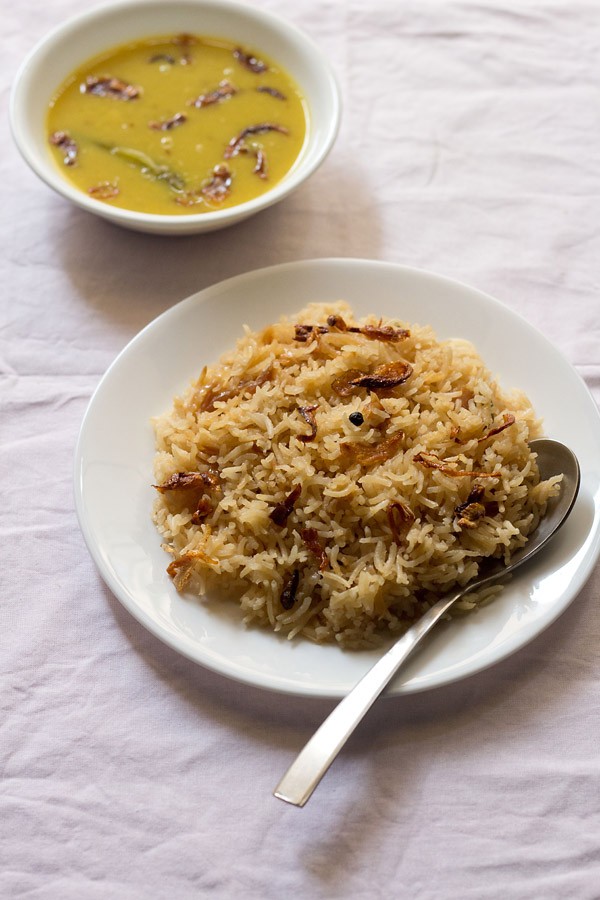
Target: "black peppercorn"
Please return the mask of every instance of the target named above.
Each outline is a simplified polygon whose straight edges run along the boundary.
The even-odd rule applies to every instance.
[[[356,411],[349,415],[349,420],[353,425],[357,426],[361,426],[364,422],[364,418],[362,412]]]

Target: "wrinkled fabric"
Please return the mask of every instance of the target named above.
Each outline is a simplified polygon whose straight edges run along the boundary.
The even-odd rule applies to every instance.
[[[356,256],[409,264],[458,278],[500,298],[556,344],[600,400],[600,17],[596,2],[556,0],[494,2],[266,0],[260,4],[303,28],[329,56],[340,81],[345,110],[337,144],[323,167],[293,197],[238,226],[204,236],[170,239],[126,232],[77,210],[38,181],[17,154],[3,122],[1,233],[0,406],[2,627],[0,631],[0,897],[45,900],[198,898],[391,898],[596,900],[600,894],[600,572],[597,568],[575,602],[555,624],[512,658],[459,684],[377,705],[303,811],[284,805],[270,796],[276,781],[333,704],[260,692],[204,670],[159,643],[129,616],[100,580],[79,532],[72,500],[72,454],[84,410],[105,368],[140,328],[185,296],[233,274],[283,261],[324,256]],[[4,10],[0,60],[4,111],[17,65],[38,38],[82,7],[71,0],[25,0]]]

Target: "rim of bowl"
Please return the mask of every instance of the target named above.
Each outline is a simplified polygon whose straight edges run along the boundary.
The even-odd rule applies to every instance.
[[[254,8],[237,0],[170,0],[169,7],[200,12],[204,9],[231,14],[254,23],[294,46],[319,76],[319,94],[326,99],[329,108],[317,135],[312,122],[311,96],[304,94],[308,110],[308,136],[297,161],[283,178],[260,196],[226,209],[183,216],[142,212],[101,204],[70,184],[55,166],[50,154],[34,137],[27,112],[27,103],[34,86],[58,46],[91,28],[100,21],[107,21],[121,13],[165,8],[165,0],[114,0],[71,17],[51,30],[35,44],[22,62],[15,77],[9,103],[9,120],[14,141],[25,162],[49,187],[84,210],[125,227],[164,233],[186,233],[208,231],[236,223],[282,200],[317,170],[332,149],[340,127],[341,111],[341,94],[336,75],[323,51],[308,35],[294,24],[269,11]],[[50,85],[48,101],[60,83]],[[152,35],[152,23],[148,23],[147,34]],[[141,20],[140,39],[143,39],[144,26]],[[228,38],[226,29],[218,37]],[[300,90],[304,92],[304,85],[299,83]]]

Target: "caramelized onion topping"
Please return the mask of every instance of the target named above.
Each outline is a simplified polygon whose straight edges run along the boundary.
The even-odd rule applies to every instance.
[[[395,456],[397,451],[404,439],[404,433],[400,431],[390,436],[386,437],[377,444],[373,444],[362,442],[344,442],[340,445],[343,451],[348,452],[359,464],[367,466],[383,463]]]
[[[477,524],[477,520],[486,515],[486,508],[482,503],[476,502],[464,504],[460,516],[457,521],[458,526],[462,528],[474,528]]]
[[[345,397],[355,394],[357,390],[357,380],[363,377],[363,373],[356,369],[349,369],[342,375],[334,379],[331,384],[332,390],[340,396]]]
[[[299,407],[298,410],[303,419],[305,420],[311,429],[311,432],[307,435],[298,435],[297,438],[302,442],[306,443],[314,440],[317,433],[317,429],[316,420],[313,412],[318,409],[318,404],[305,407]]]
[[[339,395],[344,397],[352,395],[360,388],[365,388],[376,393],[380,391],[390,390],[406,382],[413,372],[412,366],[406,362],[400,360],[395,362],[381,365],[377,367],[370,373],[365,374],[355,369],[350,369],[342,375],[332,381],[331,386],[333,391]]]
[[[486,489],[481,485],[474,484],[471,488],[466,501],[455,508],[455,514],[460,515],[469,504],[480,502]]]
[[[323,572],[328,565],[327,555],[324,548],[319,539],[319,535],[317,530],[313,528],[308,528],[301,531],[301,536],[305,544],[312,554],[316,557],[319,562],[319,571]]]
[[[255,165],[253,169],[253,173],[264,179],[268,178],[267,177],[267,160],[265,151],[261,148],[260,148],[255,151],[256,161]]]
[[[166,570],[170,577],[172,577],[178,590],[182,590],[190,578],[193,570],[193,563],[197,560],[206,564],[214,566],[218,565],[218,560],[208,556],[203,550],[195,550],[187,552],[171,562]]]
[[[223,163],[215,166],[210,180],[202,186],[201,193],[204,197],[215,203],[223,202],[229,195],[231,191],[232,178],[232,174],[227,165]]]
[[[269,94],[271,96],[277,99],[284,101],[287,99],[285,95],[282,92],[275,88],[267,86],[260,86],[256,88],[257,92]]]
[[[148,123],[148,127],[153,130],[164,131],[168,131],[187,122],[187,117],[182,113],[176,113],[169,119],[158,121],[152,121]]]
[[[476,470],[471,471],[454,469],[447,465],[434,454],[420,452],[415,455],[414,460],[427,468],[436,469],[452,477],[476,477],[495,478],[500,477],[501,472],[487,472]]]
[[[56,131],[50,136],[49,140],[52,145],[60,148],[63,153],[63,163],[67,166],[72,166],[76,164],[78,155],[78,145],[70,135],[64,131]]]
[[[455,508],[455,515],[457,518],[458,527],[474,528],[477,521],[485,515],[492,516],[497,515],[499,508],[499,504],[493,500],[484,503],[482,500],[485,490],[482,485],[473,485],[466,501]]]
[[[407,534],[415,520],[415,517],[411,510],[403,503],[399,501],[391,501],[387,508],[387,516],[390,529],[392,533],[393,540],[398,544],[403,543]]]
[[[172,475],[167,481],[160,485],[153,485],[159,492],[188,490],[197,488],[210,489],[218,485],[220,478],[218,470],[214,467],[210,467],[204,472],[179,472]]]
[[[193,100],[189,101],[189,105],[199,109],[221,102],[233,96],[238,92],[238,88],[224,78],[216,88],[204,94],[202,94]]]
[[[241,48],[237,47],[233,53],[235,59],[251,71],[257,74],[267,71],[268,67],[266,63],[254,56],[247,53]]]
[[[302,490],[301,485],[296,485],[283,501],[275,506],[269,515],[269,517],[274,523],[280,527],[285,527],[288,518],[292,511],[296,502],[300,496]]]
[[[501,425],[491,428],[488,432],[478,439],[478,443],[486,440],[491,437],[500,433],[515,423],[516,420],[514,415],[510,413],[505,413],[503,416],[503,422]]]
[[[388,390],[406,382],[413,372],[412,366],[408,363],[400,360],[395,362],[376,367],[370,375],[363,375],[352,382],[357,387],[363,387],[376,392],[379,390]]]
[[[119,186],[115,183],[106,181],[88,188],[88,193],[92,196],[98,199],[105,200],[112,199],[120,194]]]
[[[104,76],[100,78],[95,76],[88,76],[85,82],[80,87],[81,93],[87,93],[101,97],[108,97],[119,100],[126,101],[134,100],[140,96],[141,92],[141,88],[129,84],[120,79],[108,76]]]
[[[209,499],[205,497],[201,497],[198,502],[197,507],[191,519],[192,524],[197,525],[201,525],[204,520],[212,513],[214,509],[213,505]]]
[[[269,381],[273,373],[270,365],[269,368],[262,372],[255,378],[240,382],[230,388],[220,391],[215,391],[214,387],[208,387],[199,406],[199,411],[213,411],[215,402],[226,401],[244,392],[254,393],[258,387]]]
[[[260,123],[260,124],[249,126],[243,129],[238,135],[231,139],[225,151],[224,156],[225,160],[231,158],[242,152],[248,152],[248,148],[245,144],[245,139],[250,136],[264,134],[270,132],[277,132],[288,135],[289,133],[288,129],[283,126],[272,123]]]
[[[309,332],[314,329],[318,329],[322,333],[332,330],[342,332],[359,333],[370,339],[394,343],[404,339],[410,336],[410,331],[402,328],[395,328],[391,326],[375,326],[367,325],[362,327],[354,326],[348,326],[343,317],[331,314],[327,320],[327,327],[306,325],[302,326],[297,326]],[[296,336],[296,340],[301,339]]]
[[[500,433],[515,423],[516,420],[514,415],[510,413],[503,413],[503,423],[490,429],[477,439],[477,443],[483,442],[489,438]],[[450,429],[450,438],[456,443],[468,443],[468,440],[461,440],[461,431],[460,427],[455,425]]]

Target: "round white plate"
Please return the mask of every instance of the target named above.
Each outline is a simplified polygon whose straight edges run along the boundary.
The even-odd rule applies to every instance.
[[[243,323],[256,330],[311,301],[348,300],[358,316],[373,313],[433,326],[440,338],[459,337],[470,339],[504,386],[524,388],[544,422],[546,435],[566,442],[578,456],[583,474],[580,495],[570,518],[548,550],[517,574],[498,600],[467,617],[445,624],[389,688],[395,694],[421,691],[471,675],[510,655],[537,635],[569,605],[587,579],[600,551],[600,415],[584,383],[560,353],[538,332],[503,304],[463,284],[415,269],[373,261],[336,259],[298,262],[255,271],[212,286],[171,308],[139,333],[112,364],[95,392],[84,419],[76,452],[75,491],[77,512],[85,540],[104,580],[125,607],[156,636],[187,657],[226,676],[264,688],[306,696],[337,697],[345,695],[380,655],[376,651],[352,652],[243,627],[237,607],[179,595],[165,571],[168,560],[151,519],[154,443],[150,418],[170,409],[173,397],[197,377],[205,363],[213,362],[240,337]]]

